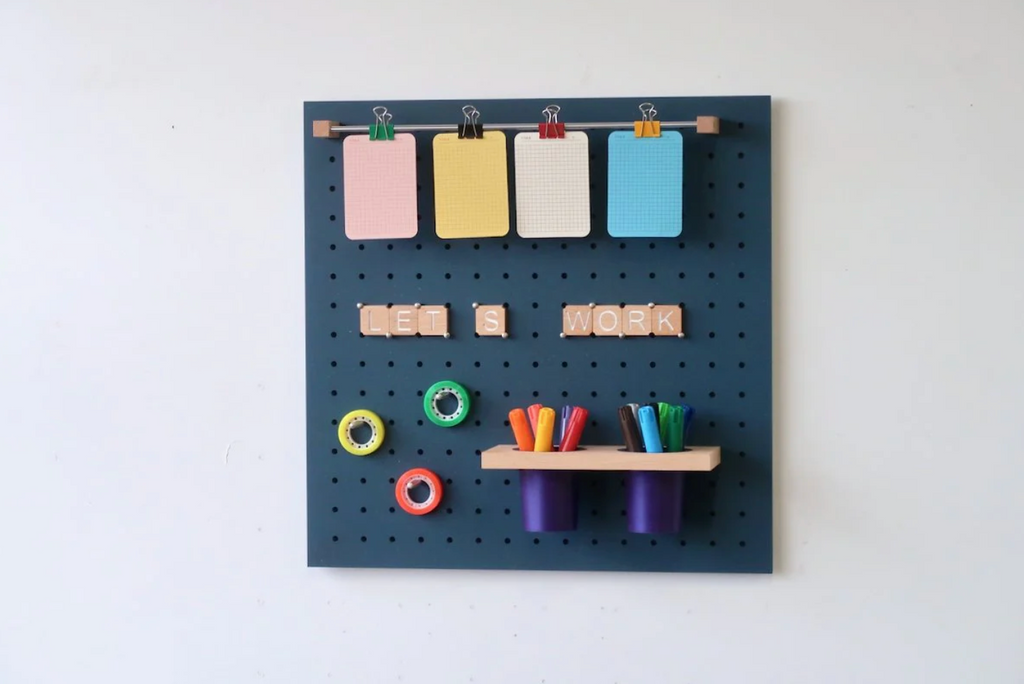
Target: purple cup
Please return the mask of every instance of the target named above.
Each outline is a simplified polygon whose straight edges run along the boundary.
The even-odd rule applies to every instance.
[[[651,534],[676,534],[680,531],[683,496],[683,473],[674,472],[633,471],[627,475],[627,518],[629,531],[634,533]]]
[[[530,532],[547,532],[576,530],[578,522],[578,493],[574,471],[520,470],[523,521],[524,529]]]

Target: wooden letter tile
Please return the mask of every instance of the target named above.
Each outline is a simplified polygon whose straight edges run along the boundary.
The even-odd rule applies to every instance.
[[[418,331],[418,310],[412,305],[407,305],[393,304],[390,308],[390,333],[394,336],[410,336],[415,335]]]
[[[676,336],[683,333],[682,322],[682,310],[680,306],[676,305],[658,305],[653,308],[651,313],[652,321],[652,330],[656,336]]]
[[[650,334],[652,330],[652,321],[651,308],[645,305],[627,305],[623,308],[622,317],[622,331],[627,336],[646,336]]]
[[[359,309],[360,323],[360,332],[366,336],[384,336],[388,334],[389,330],[389,314],[388,307],[384,305],[364,305]]]
[[[593,330],[593,310],[587,305],[568,305],[563,308],[563,323],[562,327],[563,335],[567,337],[574,336],[589,336]]]
[[[623,309],[617,305],[598,305],[593,310],[593,331],[596,336],[619,336],[622,331],[622,321]]]
[[[506,326],[506,311],[503,305],[481,305],[476,306],[475,316],[476,332],[479,336],[505,336],[507,331]]]
[[[418,312],[418,330],[421,336],[446,336],[448,333],[448,309],[442,305],[422,305]]]

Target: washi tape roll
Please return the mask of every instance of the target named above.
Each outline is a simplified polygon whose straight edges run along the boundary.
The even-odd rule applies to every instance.
[[[372,453],[378,449],[383,442],[385,434],[384,423],[378,415],[371,411],[364,409],[358,409],[348,413],[343,417],[338,426],[338,439],[345,450],[354,455],[364,456]],[[360,425],[364,425],[370,428],[370,438],[363,443],[356,440],[353,433],[354,429]]]
[[[424,410],[428,418],[436,425],[443,427],[451,427],[459,424],[466,418],[470,409],[470,397],[468,391],[457,382],[445,380],[436,383],[430,386],[424,396]],[[441,411],[439,404],[441,400],[448,396],[454,397],[457,402],[456,410],[450,414],[446,414]]]
[[[396,483],[395,495],[399,506],[406,512],[412,515],[424,515],[431,512],[440,504],[443,492],[441,480],[438,476],[429,470],[422,468],[415,468],[404,473]],[[428,489],[428,494],[425,500],[421,502],[414,501],[411,496],[411,491],[421,484],[425,485]]]

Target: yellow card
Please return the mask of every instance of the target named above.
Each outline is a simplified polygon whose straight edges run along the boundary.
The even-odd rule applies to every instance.
[[[500,131],[485,131],[482,139],[459,139],[457,134],[439,134],[433,139],[436,234],[442,239],[498,237],[505,236],[510,228],[506,142],[505,134]]]

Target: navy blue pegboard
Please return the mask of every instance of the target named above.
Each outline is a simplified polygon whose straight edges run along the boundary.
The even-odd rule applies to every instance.
[[[509,187],[513,224],[506,238],[444,241],[435,236],[433,220],[431,133],[416,133],[420,224],[416,239],[349,242],[343,228],[342,139],[313,139],[313,120],[369,124],[373,106],[387,105],[397,124],[460,123],[464,101],[306,102],[302,133],[305,145],[307,390],[308,562],[309,566],[716,572],[772,572],[771,182],[769,97],[652,98],[662,120],[694,120],[699,114],[721,117],[720,136],[684,130],[684,228],[679,239],[612,239],[605,229],[608,130],[590,130],[593,229],[588,238],[536,240],[518,238],[514,226],[514,182]],[[522,531],[517,471],[481,471],[478,451],[513,439],[504,422],[512,406],[577,404],[592,410],[583,443],[621,443],[614,412],[621,403],[656,399],[695,406],[695,444],[722,446],[722,464],[711,473],[686,475],[683,529],[679,536],[633,535],[626,530],[622,473],[581,473],[580,525],[576,532],[535,534]],[[684,303],[687,338],[560,339],[562,303]],[[450,304],[451,338],[360,338],[356,302]],[[567,122],[634,121],[641,98],[475,101],[484,122],[533,123],[547,104],[557,101]],[[455,429],[435,427],[423,415],[422,392],[441,378],[460,381],[475,395],[471,417]],[[404,514],[394,500],[394,480],[411,467],[428,467],[446,481],[443,503],[434,513],[419,517]],[[337,420],[353,408],[370,408],[388,422],[386,444],[368,458],[349,455],[336,441]],[[473,302],[508,304],[511,339],[474,337]],[[508,134],[509,179],[514,179],[512,140]]]

